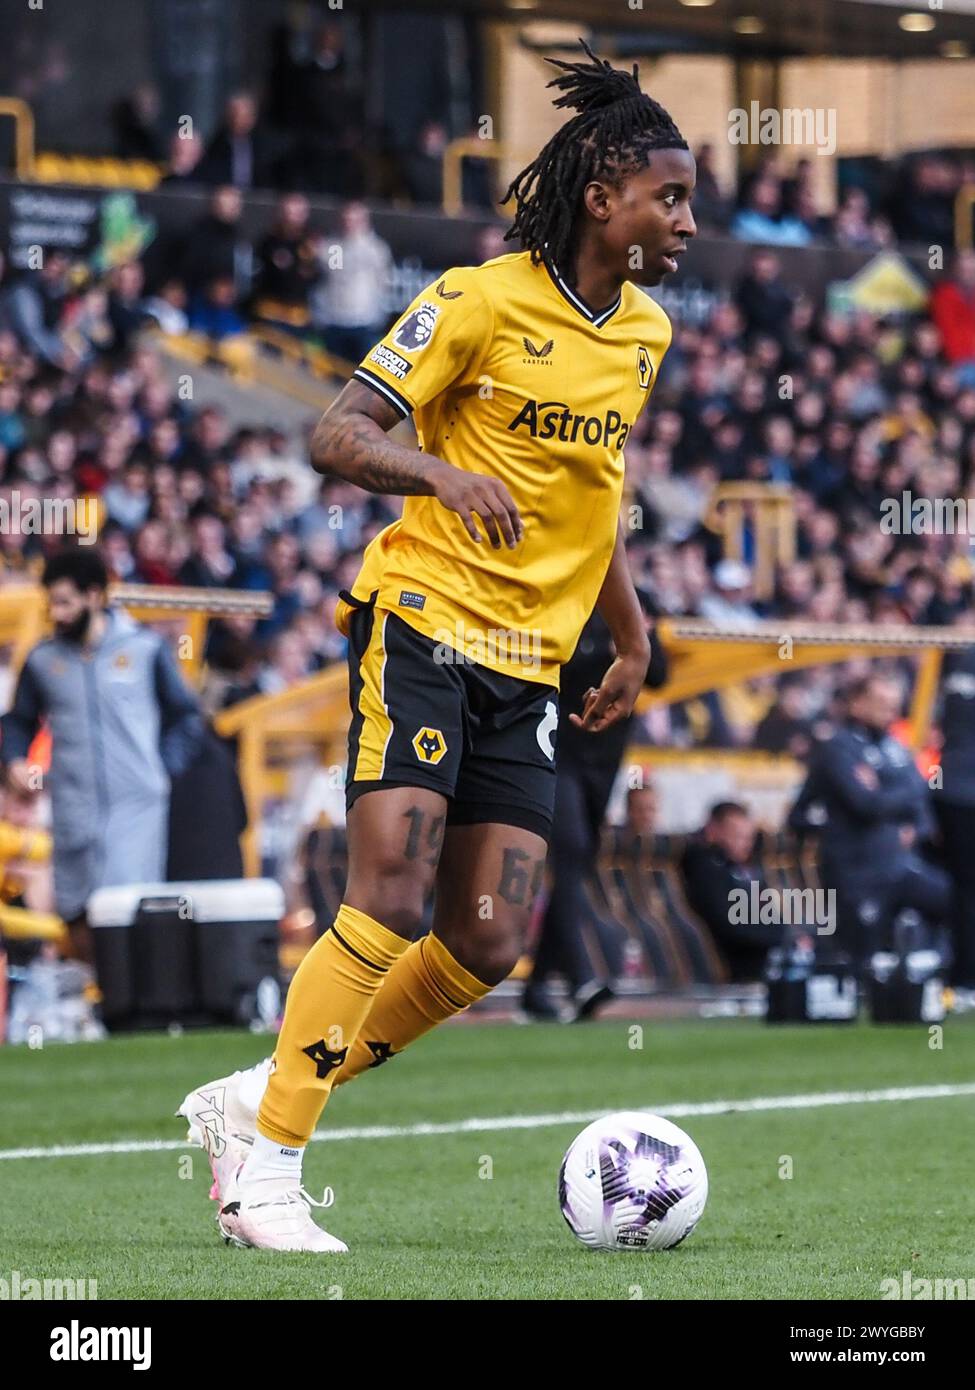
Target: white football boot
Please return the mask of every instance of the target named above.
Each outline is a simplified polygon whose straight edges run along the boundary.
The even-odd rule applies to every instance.
[[[331,1188],[326,1188],[322,1201],[316,1201],[302,1188],[299,1173],[243,1181],[242,1165],[231,1177],[226,1190],[226,1200],[217,1218],[219,1228],[226,1243],[240,1247],[284,1251],[303,1251],[319,1253],[348,1253],[348,1246],[318,1226],[311,1217],[310,1207],[330,1207],[334,1199]]]
[[[250,1152],[256,1132],[256,1117],[272,1066],[272,1059],[265,1059],[254,1067],[200,1086],[185,1097],[176,1114],[186,1119],[189,1126],[187,1141],[206,1150],[214,1180],[209,1196],[219,1202],[231,1179]]]

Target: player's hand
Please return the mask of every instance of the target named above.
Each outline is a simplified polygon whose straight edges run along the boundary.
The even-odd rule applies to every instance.
[[[8,784],[16,791],[25,794],[32,794],[36,789],[32,775],[32,766],[27,759],[15,759],[8,764],[6,771]]]
[[[582,716],[570,712],[569,719],[573,725],[588,732],[599,733],[630,715],[645,679],[649,660],[649,651],[617,656],[604,677],[598,690],[591,688],[585,693]]]
[[[474,517],[480,518],[493,548],[500,549],[502,536],[510,549],[514,548],[523,537],[524,527],[520,515],[509,491],[500,480],[484,475],[475,474],[446,464],[433,475],[434,495],[444,506],[458,513],[473,541],[480,543],[482,539]]]

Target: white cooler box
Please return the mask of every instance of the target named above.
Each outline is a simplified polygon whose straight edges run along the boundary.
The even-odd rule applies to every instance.
[[[92,933],[98,982],[103,995],[102,1014],[109,1028],[160,1027],[171,1023],[194,1024],[272,1022],[281,998],[278,952],[279,925],[284,913],[284,895],[279,883],[269,879],[152,883],[100,889],[91,896],[86,913]]]

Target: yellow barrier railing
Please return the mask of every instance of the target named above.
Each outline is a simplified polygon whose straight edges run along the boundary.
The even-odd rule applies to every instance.
[[[459,215],[464,207],[462,185],[463,162],[465,158],[474,158],[498,164],[506,160],[520,159],[526,164],[534,157],[533,153],[522,153],[493,141],[467,137],[452,140],[444,151],[442,163],[442,210],[449,216]]]
[[[178,619],[181,627],[178,637],[186,639],[180,645],[181,666],[192,677],[197,677],[201,667],[207,622],[213,617],[230,616],[267,617],[273,609],[274,599],[269,592],[126,584],[110,585],[109,598],[111,604],[126,608],[137,621],[151,622]],[[19,669],[31,649],[47,630],[46,595],[39,584],[11,584],[0,587],[0,645],[12,645],[11,664],[15,670]]]
[[[636,703],[638,712],[658,703],[670,704],[745,681],[807,667],[886,655],[917,655],[920,659],[909,719],[911,748],[920,749],[930,728],[944,651],[966,649],[974,645],[972,636],[952,627],[870,626],[855,624],[823,624],[799,621],[760,621],[735,629],[722,628],[699,618],[662,619],[657,630],[670,658],[671,675],[663,689],[643,692]]]
[[[247,332],[216,342],[199,333],[188,332],[179,336],[152,332],[153,340],[163,352],[175,359],[201,364],[220,364],[239,384],[259,386],[290,397],[311,409],[322,413],[334,399],[336,392],[333,377],[351,376],[352,365],[313,348],[304,351],[301,344],[265,325],[251,326]],[[309,374],[291,371],[275,362],[272,353],[258,351],[259,347],[270,347],[292,364],[309,369]],[[335,370],[326,370],[327,362]]]
[[[340,765],[344,759],[344,740],[349,718],[347,669],[342,665],[337,665],[285,691],[269,696],[255,696],[219,713],[214,721],[217,733],[237,740],[239,774],[248,814],[248,825],[241,840],[245,874],[256,877],[260,872],[260,838],[264,804],[271,773],[271,760],[290,744],[316,748],[321,763]]]
[[[141,622],[163,621],[178,618],[181,622],[177,643],[181,667],[191,679],[197,679],[201,671],[207,625],[210,619],[219,617],[240,616],[259,618],[269,616],[274,606],[273,594],[263,591],[248,591],[126,584],[117,584],[110,591],[110,599],[115,605],[125,607],[134,619]]]
[[[35,153],[32,177],[36,182],[77,185],[84,187],[133,189],[140,191],[152,191],[158,186],[164,171],[160,165],[144,160],[120,158],[105,156],[64,155],[43,151]]]
[[[8,97],[0,97],[0,117],[7,116],[15,122],[15,170],[18,178],[28,180],[34,177],[35,127],[33,113],[29,105],[20,98]]]
[[[736,481],[719,483],[712,494],[704,521],[705,526],[723,537],[726,558],[741,560],[743,553],[746,520],[752,519],[754,529],[755,557],[753,587],[756,598],[770,598],[774,592],[777,566],[792,564],[796,555],[796,524],[792,489],[786,485],[755,482]]]
[[[306,342],[271,325],[260,323],[251,324],[250,332],[253,337],[291,361],[307,369],[315,376],[326,380],[336,377],[346,379],[350,378],[355,368],[355,364],[338,357],[325,349]]]

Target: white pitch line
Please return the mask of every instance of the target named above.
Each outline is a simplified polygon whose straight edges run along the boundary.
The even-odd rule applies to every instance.
[[[650,1112],[673,1118],[687,1118],[728,1114],[796,1110],[848,1105],[975,1096],[975,1082],[853,1091],[839,1091],[700,1102],[664,1103],[648,1108]],[[406,1126],[369,1126],[338,1128],[316,1132],[313,1142],[407,1138],[530,1129],[587,1123],[608,1112],[588,1110],[529,1115],[512,1115],[493,1117],[474,1117],[463,1120],[438,1123],[422,1123]],[[190,1147],[185,1140],[130,1140],[124,1141],[0,1150],[0,1161],[176,1151]]]

